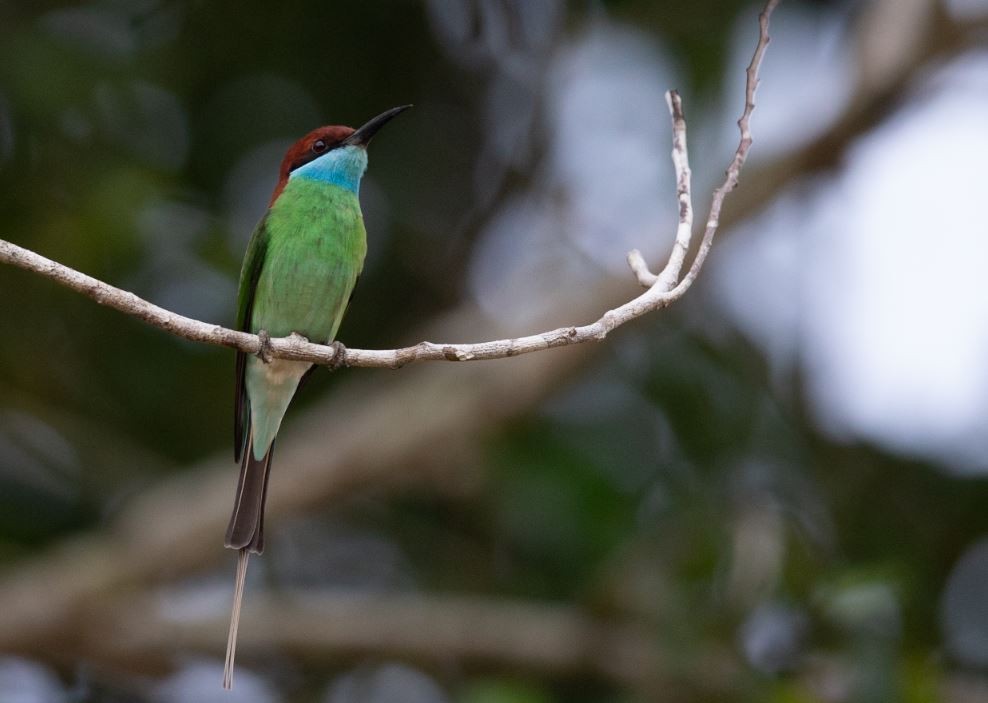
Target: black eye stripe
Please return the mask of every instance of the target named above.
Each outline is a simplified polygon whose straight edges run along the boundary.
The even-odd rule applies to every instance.
[[[302,166],[314,160],[324,154],[340,145],[340,141],[329,143],[321,139],[315,141],[310,147],[309,151],[304,153],[289,165],[289,172],[293,171]],[[322,147],[317,149],[317,145]]]

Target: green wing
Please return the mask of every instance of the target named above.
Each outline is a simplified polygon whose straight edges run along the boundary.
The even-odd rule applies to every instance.
[[[250,333],[255,294],[265,259],[269,238],[267,226],[267,213],[252,233],[240,273],[236,329]],[[235,461],[240,461],[248,433],[247,428],[249,421],[249,402],[246,394],[245,375],[247,355],[238,349],[236,356],[234,437]]]

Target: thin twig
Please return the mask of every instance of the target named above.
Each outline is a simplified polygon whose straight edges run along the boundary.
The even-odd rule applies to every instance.
[[[686,124],[681,97],[676,90],[666,92],[666,99],[672,120],[673,148],[671,154],[676,176],[679,220],[675,241],[666,266],[658,276],[650,272],[641,253],[636,249],[628,253],[628,263],[641,285],[646,288],[650,288],[660,281],[662,290],[670,290],[679,279],[681,269],[689,248],[693,229],[693,211],[691,187],[691,170],[689,165],[686,135]]]
[[[315,344],[298,335],[272,339],[266,344],[256,335],[230,329],[182,316],[7,241],[0,240],[0,261],[46,276],[103,304],[185,339],[235,348],[250,354],[264,352],[272,357],[303,361],[334,367],[341,366],[398,368],[412,362],[426,360],[467,361],[505,358],[556,347],[602,340],[614,329],[649,312],[661,309],[682,297],[696,278],[707,256],[719,223],[720,211],[726,196],[736,185],[752,141],[749,126],[762,58],[769,41],[768,29],[770,16],[779,0],[769,0],[759,17],[760,36],[748,70],[744,111],[738,123],[742,138],[727,171],[727,179],[714,193],[705,231],[697,254],[685,276],[680,280],[679,276],[692,236],[691,174],[686,143],[686,126],[680,96],[674,90],[666,94],[673,125],[673,160],[677,176],[677,196],[679,204],[679,223],[674,245],[665,268],[658,276],[651,273],[637,249],[628,254],[629,264],[638,281],[648,289],[634,299],[606,312],[596,321],[585,325],[564,327],[522,337],[464,344],[422,342],[410,347],[387,350],[348,349],[337,343],[330,345]]]
[[[709,253],[714,237],[719,226],[721,209],[727,194],[737,186],[742,168],[745,162],[752,143],[750,128],[750,118],[755,106],[755,97],[759,81],[759,73],[765,50],[770,42],[769,25],[771,15],[780,0],[768,0],[759,17],[759,38],[751,61],[746,71],[745,105],[742,114],[737,123],[740,131],[740,143],[726,172],[726,178],[722,185],[714,191],[710,211],[698,252],[689,270],[673,291],[681,289],[685,292],[697,277]]]

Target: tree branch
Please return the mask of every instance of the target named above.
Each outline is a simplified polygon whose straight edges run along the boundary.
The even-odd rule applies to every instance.
[[[250,625],[241,636],[246,658],[275,648],[322,661],[339,661],[371,655],[396,657],[429,666],[508,669],[601,679],[640,690],[661,690],[684,682],[669,652],[663,650],[653,632],[642,624],[597,618],[570,606],[532,602],[443,595],[317,592],[287,592],[274,597],[259,593],[251,602]],[[170,611],[158,599],[125,597],[93,610],[80,619],[78,645],[96,660],[143,670],[173,666],[175,654],[219,654],[223,647],[222,628],[217,626],[227,613],[190,618]],[[710,655],[698,658],[700,662],[709,663]]]
[[[94,300],[187,340],[230,347],[252,354],[264,353],[266,357],[289,359],[330,366],[398,368],[415,361],[430,360],[467,361],[505,358],[562,346],[602,340],[614,329],[648,313],[665,307],[683,296],[696,278],[706,258],[719,224],[719,214],[726,195],[735,187],[752,141],[749,126],[762,57],[769,42],[769,18],[779,0],[769,0],[759,17],[760,34],[752,60],[748,68],[745,104],[739,124],[742,139],[728,168],[725,183],[715,191],[707,224],[698,252],[686,275],[680,281],[680,272],[692,239],[693,221],[691,178],[686,140],[686,125],[680,95],[674,91],[667,92],[666,97],[672,120],[673,142],[672,157],[677,177],[677,196],[679,203],[679,222],[675,242],[666,265],[658,276],[650,272],[641,254],[636,249],[628,254],[628,262],[637,279],[648,290],[618,307],[607,311],[596,321],[585,325],[564,327],[521,337],[465,344],[422,342],[410,347],[387,350],[348,349],[338,342],[330,345],[315,344],[296,334],[262,343],[260,336],[188,318],[155,305],[137,296],[6,241],[0,239],[0,261],[43,275]]]

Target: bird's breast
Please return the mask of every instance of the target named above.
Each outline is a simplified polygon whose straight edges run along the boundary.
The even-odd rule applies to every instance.
[[[354,194],[336,186],[305,180],[289,182],[267,218],[268,240],[264,263],[256,288],[252,324],[254,331],[264,329],[274,336],[284,336],[296,332],[315,342],[328,342],[334,337],[357,277],[361,271],[366,251],[366,237],[358,201]]]

